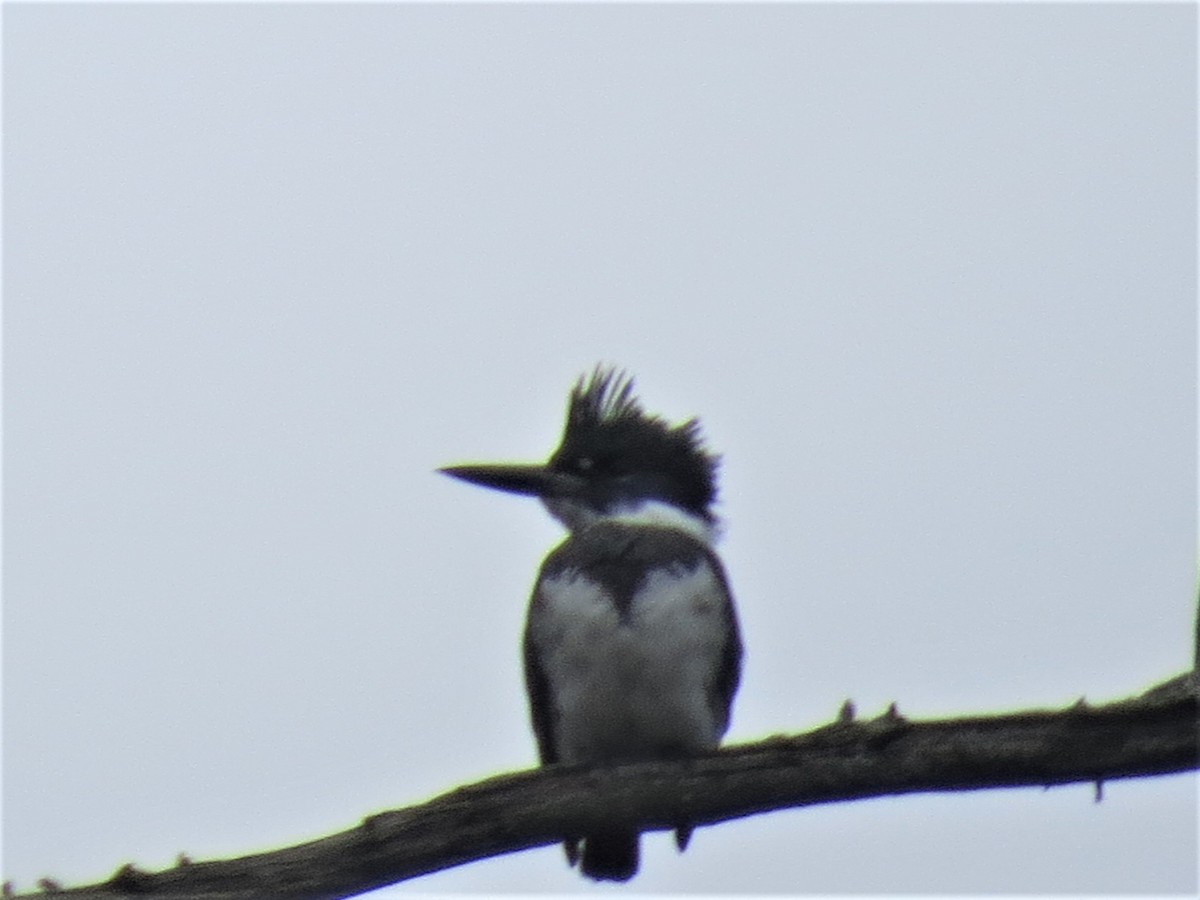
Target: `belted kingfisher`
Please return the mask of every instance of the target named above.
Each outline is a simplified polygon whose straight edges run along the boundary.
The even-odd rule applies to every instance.
[[[458,465],[439,471],[478,485],[537,497],[571,534],[545,558],[532,593],[524,636],[524,667],[533,728],[542,764],[606,764],[693,756],[716,748],[728,725],[733,697],[739,681],[742,650],[734,604],[721,563],[712,548],[718,529],[713,511],[717,458],[705,450],[695,418],[675,426],[644,411],[633,393],[633,380],[619,371],[597,367],[589,378],[580,378],[570,394],[565,432],[559,447],[544,465]],[[622,822],[564,843],[568,861],[594,880],[627,881],[638,870],[639,834]],[[675,833],[680,850],[685,848],[692,826],[680,822]]]

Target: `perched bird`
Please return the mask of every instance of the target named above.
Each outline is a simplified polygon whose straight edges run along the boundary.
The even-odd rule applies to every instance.
[[[695,418],[676,426],[644,411],[633,393],[633,380],[616,370],[600,368],[578,381],[570,394],[565,432],[558,448],[544,465],[458,465],[439,471],[474,484],[537,497],[571,533],[544,561],[532,593],[524,636],[525,676],[534,731],[542,764],[607,764],[688,757],[716,748],[728,725],[733,697],[738,685],[742,651],[734,605],[721,563],[712,548],[718,529],[714,514],[716,458],[704,448]],[[617,821],[611,827],[565,842],[568,861],[594,880],[627,881],[638,869],[639,833]],[[691,826],[682,822],[675,831],[679,849],[685,848]]]

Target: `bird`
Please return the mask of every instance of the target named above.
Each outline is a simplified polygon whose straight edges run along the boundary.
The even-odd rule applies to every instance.
[[[541,765],[601,765],[688,758],[715,750],[728,727],[743,654],[737,615],[723,565],[714,550],[720,527],[714,511],[718,457],[706,448],[696,417],[675,425],[645,410],[634,392],[634,379],[619,369],[599,365],[576,381],[569,395],[565,427],[560,444],[544,464],[470,464],[443,467],[439,472],[472,484],[536,498],[567,528],[568,537],[545,557],[532,590],[523,637],[524,672],[531,719]],[[627,881],[638,872],[640,834],[627,823],[615,821],[563,842],[568,862],[593,881]],[[674,831],[681,853],[690,838],[691,824],[680,822]]]

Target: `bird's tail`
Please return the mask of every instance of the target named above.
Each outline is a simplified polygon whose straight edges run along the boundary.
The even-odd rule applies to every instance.
[[[640,837],[637,832],[623,831],[613,831],[592,834],[584,838],[581,857],[581,872],[592,880],[627,881],[637,873],[639,862],[639,845]]]

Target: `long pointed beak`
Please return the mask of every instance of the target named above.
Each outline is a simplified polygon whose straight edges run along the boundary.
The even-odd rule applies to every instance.
[[[580,480],[575,476],[550,470],[545,465],[527,464],[468,464],[441,468],[436,471],[466,482],[511,493],[551,498],[569,496],[579,490]]]

